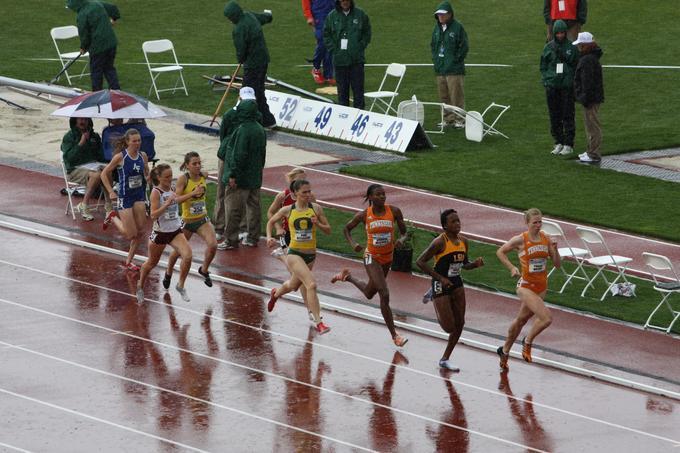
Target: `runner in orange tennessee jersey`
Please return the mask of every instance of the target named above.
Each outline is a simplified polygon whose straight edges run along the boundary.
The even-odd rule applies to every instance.
[[[389,305],[389,291],[386,280],[392,261],[395,243],[394,238],[394,231],[395,223],[399,230],[400,236],[397,242],[401,244],[406,238],[406,228],[401,210],[395,206],[385,204],[386,196],[384,188],[378,184],[373,184],[368,187],[365,199],[369,203],[368,207],[355,215],[345,226],[343,231],[346,238],[353,250],[359,252],[364,248],[354,241],[350,232],[360,223],[364,222],[367,238],[367,243],[364,255],[364,265],[369,279],[367,283],[355,278],[348,269],[344,269],[332,278],[331,282],[342,281],[347,281],[353,284],[363,293],[366,298],[371,299],[377,292],[379,296],[381,312],[389,331],[396,346],[401,347],[405,345],[408,340],[396,332],[392,312]]]
[[[531,349],[534,339],[551,324],[551,315],[543,300],[547,289],[547,259],[551,259],[555,267],[561,267],[560,259],[554,240],[550,239],[541,231],[542,221],[542,212],[534,207],[525,212],[525,220],[528,227],[527,231],[512,238],[497,250],[497,255],[502,264],[510,270],[512,277],[520,277],[518,282],[516,291],[521,303],[518,315],[510,325],[505,343],[496,350],[500,358],[500,365],[503,370],[508,370],[509,351],[524,326],[532,316],[537,316],[529,332],[522,340],[522,356],[526,362],[532,362]],[[511,250],[516,250],[520,260],[521,272],[512,264],[507,255]]]

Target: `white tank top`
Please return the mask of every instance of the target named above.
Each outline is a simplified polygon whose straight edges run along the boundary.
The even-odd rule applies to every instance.
[[[182,227],[182,220],[179,214],[179,206],[174,200],[161,215],[154,221],[153,230],[157,232],[169,233],[176,231]],[[163,205],[174,191],[162,191],[159,187],[154,187],[154,190],[158,191],[160,198],[160,204]]]

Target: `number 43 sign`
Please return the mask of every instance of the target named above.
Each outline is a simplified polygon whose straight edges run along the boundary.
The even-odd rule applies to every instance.
[[[276,118],[278,127],[296,130],[393,151],[405,152],[411,143],[414,133],[419,135],[419,143],[425,143],[425,147],[432,147],[417,121],[410,120],[362,110],[302,98],[298,96],[267,90],[266,94],[271,112]]]

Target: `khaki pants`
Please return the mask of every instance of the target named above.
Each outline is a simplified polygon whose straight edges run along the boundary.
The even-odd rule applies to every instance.
[[[224,235],[225,229],[225,200],[224,202],[225,188],[222,180],[222,176],[224,164],[224,160],[218,158],[218,184],[216,192],[213,223],[216,234]]]
[[[445,76],[437,76],[436,79],[440,102],[465,109],[464,86],[464,75],[447,75]],[[460,123],[464,123],[465,119],[455,114],[454,112],[445,110],[444,115],[444,120],[446,124]]]
[[[586,137],[587,142],[586,151],[589,156],[594,159],[601,159],[600,148],[602,141],[602,133],[601,124],[598,116],[600,104],[594,104],[587,108],[584,107],[584,117]]]
[[[225,232],[226,240],[229,245],[237,245],[239,242],[239,227],[242,223],[245,214],[248,236],[248,241],[257,243],[259,239],[261,230],[260,193],[260,189],[250,189],[232,188],[226,185],[224,193],[226,221]]]

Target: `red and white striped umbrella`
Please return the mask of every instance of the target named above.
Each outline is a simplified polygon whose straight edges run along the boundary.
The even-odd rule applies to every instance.
[[[166,116],[166,113],[157,106],[149,101],[136,95],[122,91],[116,90],[102,90],[100,91],[83,94],[68,101],[58,109],[50,114],[54,116],[72,117],[117,119],[132,118],[154,118]]]

